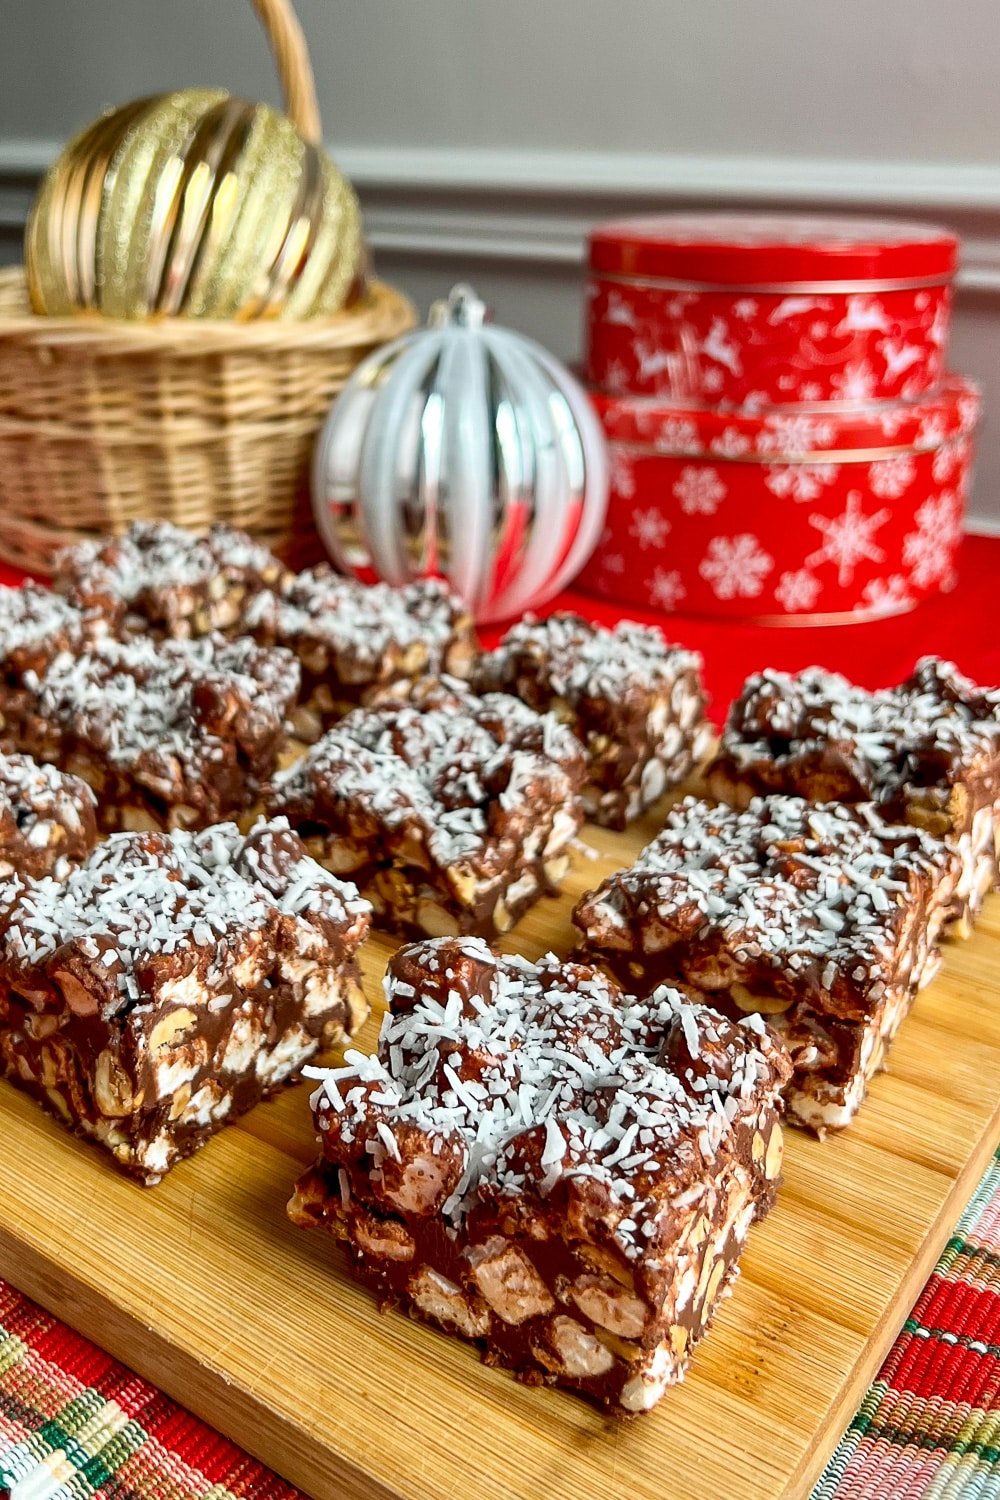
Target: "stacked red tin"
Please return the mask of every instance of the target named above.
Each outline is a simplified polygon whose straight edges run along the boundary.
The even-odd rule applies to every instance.
[[[668,215],[603,224],[590,237],[585,371],[612,450],[612,485],[607,529],[578,586],[625,603],[794,624],[898,614],[954,583],[980,398],[974,383],[945,371],[958,244],[952,233],[934,226],[849,219],[714,215]]]

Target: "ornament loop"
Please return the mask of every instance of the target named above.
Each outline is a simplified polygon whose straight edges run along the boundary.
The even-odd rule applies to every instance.
[[[453,327],[478,328],[490,320],[490,311],[469,284],[459,282],[451,290],[448,297],[434,302],[428,313],[427,324],[429,328]]]

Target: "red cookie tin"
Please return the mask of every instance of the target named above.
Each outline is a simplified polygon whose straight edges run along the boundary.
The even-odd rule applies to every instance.
[[[736,414],[675,405],[646,398],[592,395],[611,445],[612,481],[607,523],[602,541],[575,585],[586,592],[653,609],[791,624],[859,620],[904,612],[926,597],[953,587],[971,470],[972,433],[979,415],[979,391],[971,381],[949,374],[934,395],[915,401],[840,408],[825,406]]]
[[[849,218],[703,214],[650,216],[603,224],[590,234],[585,366],[589,382],[602,389],[731,407],[826,401],[847,402],[913,398],[933,388],[944,370],[950,326],[950,285],[957,265],[958,239],[934,225]]]

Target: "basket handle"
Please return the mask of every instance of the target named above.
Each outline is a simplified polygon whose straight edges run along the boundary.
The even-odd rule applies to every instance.
[[[274,56],[287,114],[305,140],[314,145],[322,144],[322,131],[313,70],[305,37],[290,0],[252,0],[254,8],[264,28]]]

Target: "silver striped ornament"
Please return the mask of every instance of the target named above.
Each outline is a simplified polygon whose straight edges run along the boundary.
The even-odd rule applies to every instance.
[[[583,388],[560,362],[533,340],[488,322],[486,308],[468,286],[460,285],[432,307],[426,327],[376,351],[355,370],[334,405],[317,442],[313,468],[313,501],[317,524],[332,558],[345,572],[373,572],[393,585],[434,574],[444,576],[482,623],[514,617],[551,597],[570,582],[591,554],[602,532],[607,506],[609,463],[603,430]]]

